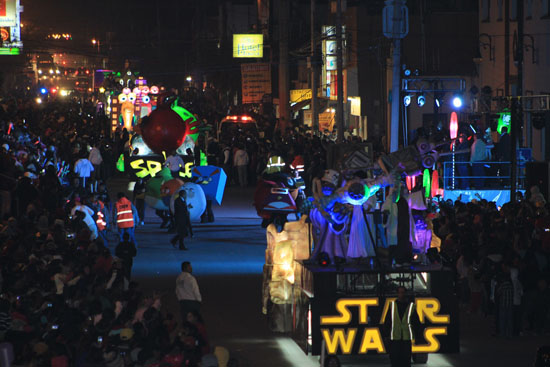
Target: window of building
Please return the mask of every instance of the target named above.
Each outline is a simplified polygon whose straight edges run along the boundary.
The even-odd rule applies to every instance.
[[[533,6],[533,0],[526,0],[526,8],[525,10],[526,14],[526,19],[530,20],[531,18],[532,20]]]
[[[513,21],[517,21],[517,0],[510,0],[510,20]]]
[[[482,0],[481,4],[482,10],[481,8],[482,22],[489,22],[490,20],[490,0]]]
[[[502,21],[503,19],[503,0],[497,0],[497,10],[498,12],[497,21]]]

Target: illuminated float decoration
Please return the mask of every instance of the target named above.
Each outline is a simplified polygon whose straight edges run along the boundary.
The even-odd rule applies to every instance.
[[[153,152],[158,154],[175,152],[184,142],[188,135],[195,143],[199,133],[198,128],[199,123],[195,117],[188,111],[184,108],[177,105],[177,98],[173,103],[158,101],[161,102],[157,109],[148,116],[143,118],[140,127],[143,139],[147,145]]]
[[[180,190],[184,190],[186,193],[186,201],[188,205],[189,216],[191,221],[198,221],[206,209],[206,198],[204,193],[200,185],[191,182],[187,182],[184,184],[175,191],[170,200],[170,208],[173,213],[174,211],[174,203],[176,199],[178,199]]]

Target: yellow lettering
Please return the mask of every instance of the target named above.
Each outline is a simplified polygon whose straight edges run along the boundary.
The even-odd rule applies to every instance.
[[[130,166],[134,169],[138,170],[139,169],[141,171],[136,172],[136,176],[140,178],[144,178],[145,177],[149,174],[149,170],[145,167],[141,167],[141,164],[145,163],[143,159],[140,159],[130,162]]]
[[[422,345],[415,345],[413,342],[412,349],[412,353],[433,353],[439,351],[440,347],[439,340],[434,336],[439,335],[447,335],[447,327],[429,327],[424,330],[424,338],[428,344]]]
[[[367,298],[365,299],[339,299],[336,304],[336,309],[340,316],[321,316],[321,325],[349,324],[351,320],[351,314],[348,307],[355,306],[359,306],[359,323],[364,324],[368,324],[368,306],[378,306],[378,298]]]
[[[435,298],[416,298],[416,307],[420,322],[423,323],[425,322],[425,317],[433,323],[449,323],[450,319],[449,315],[438,315],[441,306],[439,300]]]
[[[328,329],[321,329],[323,337],[325,341],[327,350],[329,354],[336,354],[339,346],[341,351],[344,354],[350,354],[352,349],[356,334],[357,329],[348,329],[346,333],[343,329],[333,329],[332,335]]]
[[[370,350],[377,350],[378,353],[385,353],[385,349],[380,332],[378,328],[365,328],[364,331],[359,353],[362,354],[366,354]]]
[[[386,298],[383,310],[380,321],[380,324],[384,324],[391,302],[395,301],[396,299],[396,297],[390,297]]]
[[[150,175],[154,178],[156,174],[161,171],[162,167],[162,165],[160,162],[154,161],[147,161],[147,166],[149,170]]]
[[[194,163],[192,162],[188,162],[186,163],[185,164],[185,172],[179,172],[179,176],[182,177],[192,178],[192,170],[194,166]]]

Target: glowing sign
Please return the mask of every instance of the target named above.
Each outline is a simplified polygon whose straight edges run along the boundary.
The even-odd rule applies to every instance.
[[[296,103],[304,101],[309,100],[312,98],[312,90],[310,89],[298,89],[294,90],[290,90],[290,102],[292,103]]]
[[[326,326],[330,328],[321,328],[321,335],[326,344],[326,348],[329,354],[351,354],[356,346],[356,354],[365,354],[372,350],[378,353],[385,353],[386,349],[380,331],[380,325],[383,325],[389,312],[390,307],[395,298],[386,298],[383,307],[380,319],[375,321],[371,320],[368,313],[369,307],[378,307],[380,299],[376,298],[344,298],[337,301],[335,307],[338,315],[332,316],[321,316],[320,321],[321,326]],[[429,353],[438,352],[441,346],[437,335],[447,335],[447,326],[450,322],[450,316],[439,313],[441,306],[439,300],[435,298],[416,298],[415,307],[420,322],[424,324],[428,322],[432,325],[424,327],[423,338],[416,337],[412,344],[412,353]],[[343,328],[353,322],[357,327]],[[358,315],[358,320],[353,320],[353,315]],[[361,342],[355,344],[356,339]],[[419,343],[422,338],[424,344]]]
[[[263,58],[263,34],[233,34],[233,58]]]
[[[162,169],[165,160],[163,156],[151,155],[149,156],[132,156],[119,165],[121,165],[121,167],[116,166],[119,171],[126,172],[132,176],[138,178],[155,177]],[[188,156],[180,156],[185,161],[184,166],[180,169],[179,176],[182,178],[190,179],[192,177],[192,173],[194,166],[193,158]]]
[[[0,0],[0,27],[13,27],[17,26],[17,11],[16,0]]]
[[[509,111],[505,111],[500,113],[499,114],[497,129],[498,133],[502,133],[502,128],[507,128],[507,131],[510,132],[511,120],[511,112]]]
[[[12,48],[0,47],[0,55],[20,55],[21,50],[18,48]]]
[[[10,35],[9,28],[0,28],[0,37],[3,42],[5,42],[9,41],[10,37]]]

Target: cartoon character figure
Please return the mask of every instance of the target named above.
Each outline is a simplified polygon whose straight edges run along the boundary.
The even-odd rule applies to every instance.
[[[136,117],[134,112],[135,110],[135,102],[137,98],[134,93],[131,92],[127,94],[123,93],[119,95],[118,99],[120,104],[120,110],[119,123],[125,128],[129,131],[132,131],[134,126],[136,125]]]
[[[140,118],[144,118],[142,117],[147,116],[152,112],[152,109],[151,98],[147,95],[146,94],[141,96],[141,104]],[[143,95],[143,90],[142,93]]]
[[[206,209],[206,198],[201,186],[192,182],[187,182],[178,189],[172,196],[170,202],[170,208],[173,213],[174,211],[174,202],[179,195],[179,190],[185,190],[187,195],[186,196],[186,200],[188,207],[189,214],[191,221],[198,221]]]
[[[227,178],[227,176],[222,168],[214,166],[200,166],[198,167],[194,167],[192,173],[192,180],[202,188],[207,199],[216,201],[220,205],[221,205]]]

